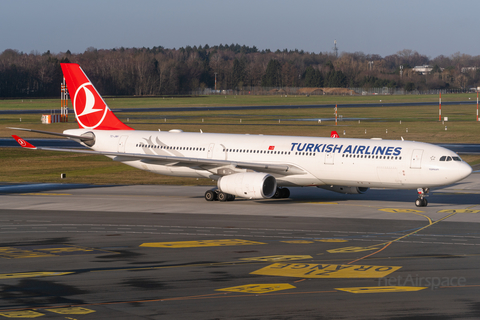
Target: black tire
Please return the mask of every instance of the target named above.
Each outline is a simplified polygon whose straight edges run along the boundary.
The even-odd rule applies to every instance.
[[[227,196],[227,201],[234,201],[235,199],[235,195],[229,194]]]
[[[215,193],[213,190],[209,190],[205,192],[205,200],[208,201],[215,201],[217,197],[216,191]]]
[[[281,196],[281,189],[279,188],[277,188],[273,196],[271,197],[275,199],[277,198],[280,198]]]
[[[219,192],[217,196],[218,200],[223,202],[228,200],[228,194],[221,192]]]
[[[289,198],[290,196],[290,192],[288,188],[282,188],[281,190],[280,197],[283,198]]]
[[[422,199],[416,199],[415,204],[417,207],[421,207],[423,206],[423,202]]]
[[[425,208],[428,204],[428,201],[425,197],[423,200],[423,203],[422,203]]]

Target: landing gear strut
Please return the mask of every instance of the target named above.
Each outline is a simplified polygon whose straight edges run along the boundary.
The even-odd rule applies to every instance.
[[[416,199],[415,204],[418,207],[425,207],[429,204],[426,198],[427,196],[428,198],[429,188],[418,188],[417,191],[418,198]]]
[[[210,189],[212,190],[207,190],[205,193],[205,200],[208,201],[234,201],[235,199],[235,195],[230,194],[222,192],[217,189]]]

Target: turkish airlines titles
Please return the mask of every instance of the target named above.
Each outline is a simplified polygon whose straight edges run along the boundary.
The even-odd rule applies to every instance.
[[[344,148],[344,145],[330,144],[324,144],[302,143],[293,143],[290,151],[309,152],[319,152],[351,154],[374,155],[398,156],[402,154],[401,153],[402,147],[371,146],[357,145],[349,145]]]

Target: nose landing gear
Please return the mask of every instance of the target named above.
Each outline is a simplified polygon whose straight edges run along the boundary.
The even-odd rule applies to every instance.
[[[418,207],[426,207],[428,204],[428,200],[425,198],[428,197],[429,189],[430,188],[418,188],[417,191],[418,198],[416,199],[415,204]]]

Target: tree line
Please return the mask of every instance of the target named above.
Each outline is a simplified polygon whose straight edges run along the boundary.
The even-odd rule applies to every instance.
[[[58,96],[62,79],[60,63],[65,62],[79,63],[100,92],[105,95],[167,95],[186,94],[208,88],[220,90],[248,90],[254,87],[314,87],[371,88],[375,87],[402,88],[407,90],[452,89],[466,89],[480,85],[480,56],[472,56],[458,53],[450,56],[439,56],[432,59],[413,50],[403,50],[391,55],[383,57],[375,54],[365,54],[361,52],[343,53],[337,57],[334,53],[311,53],[300,50],[259,50],[255,47],[233,45],[204,46],[167,49],[161,46],[150,48],[118,48],[106,50],[100,50],[90,47],[84,53],[73,54],[69,52],[54,54],[49,51],[42,54],[35,52],[29,54],[10,49],[3,51],[0,55],[0,97],[49,97]],[[434,68],[430,74],[422,75],[414,71],[413,66],[430,65]]]

